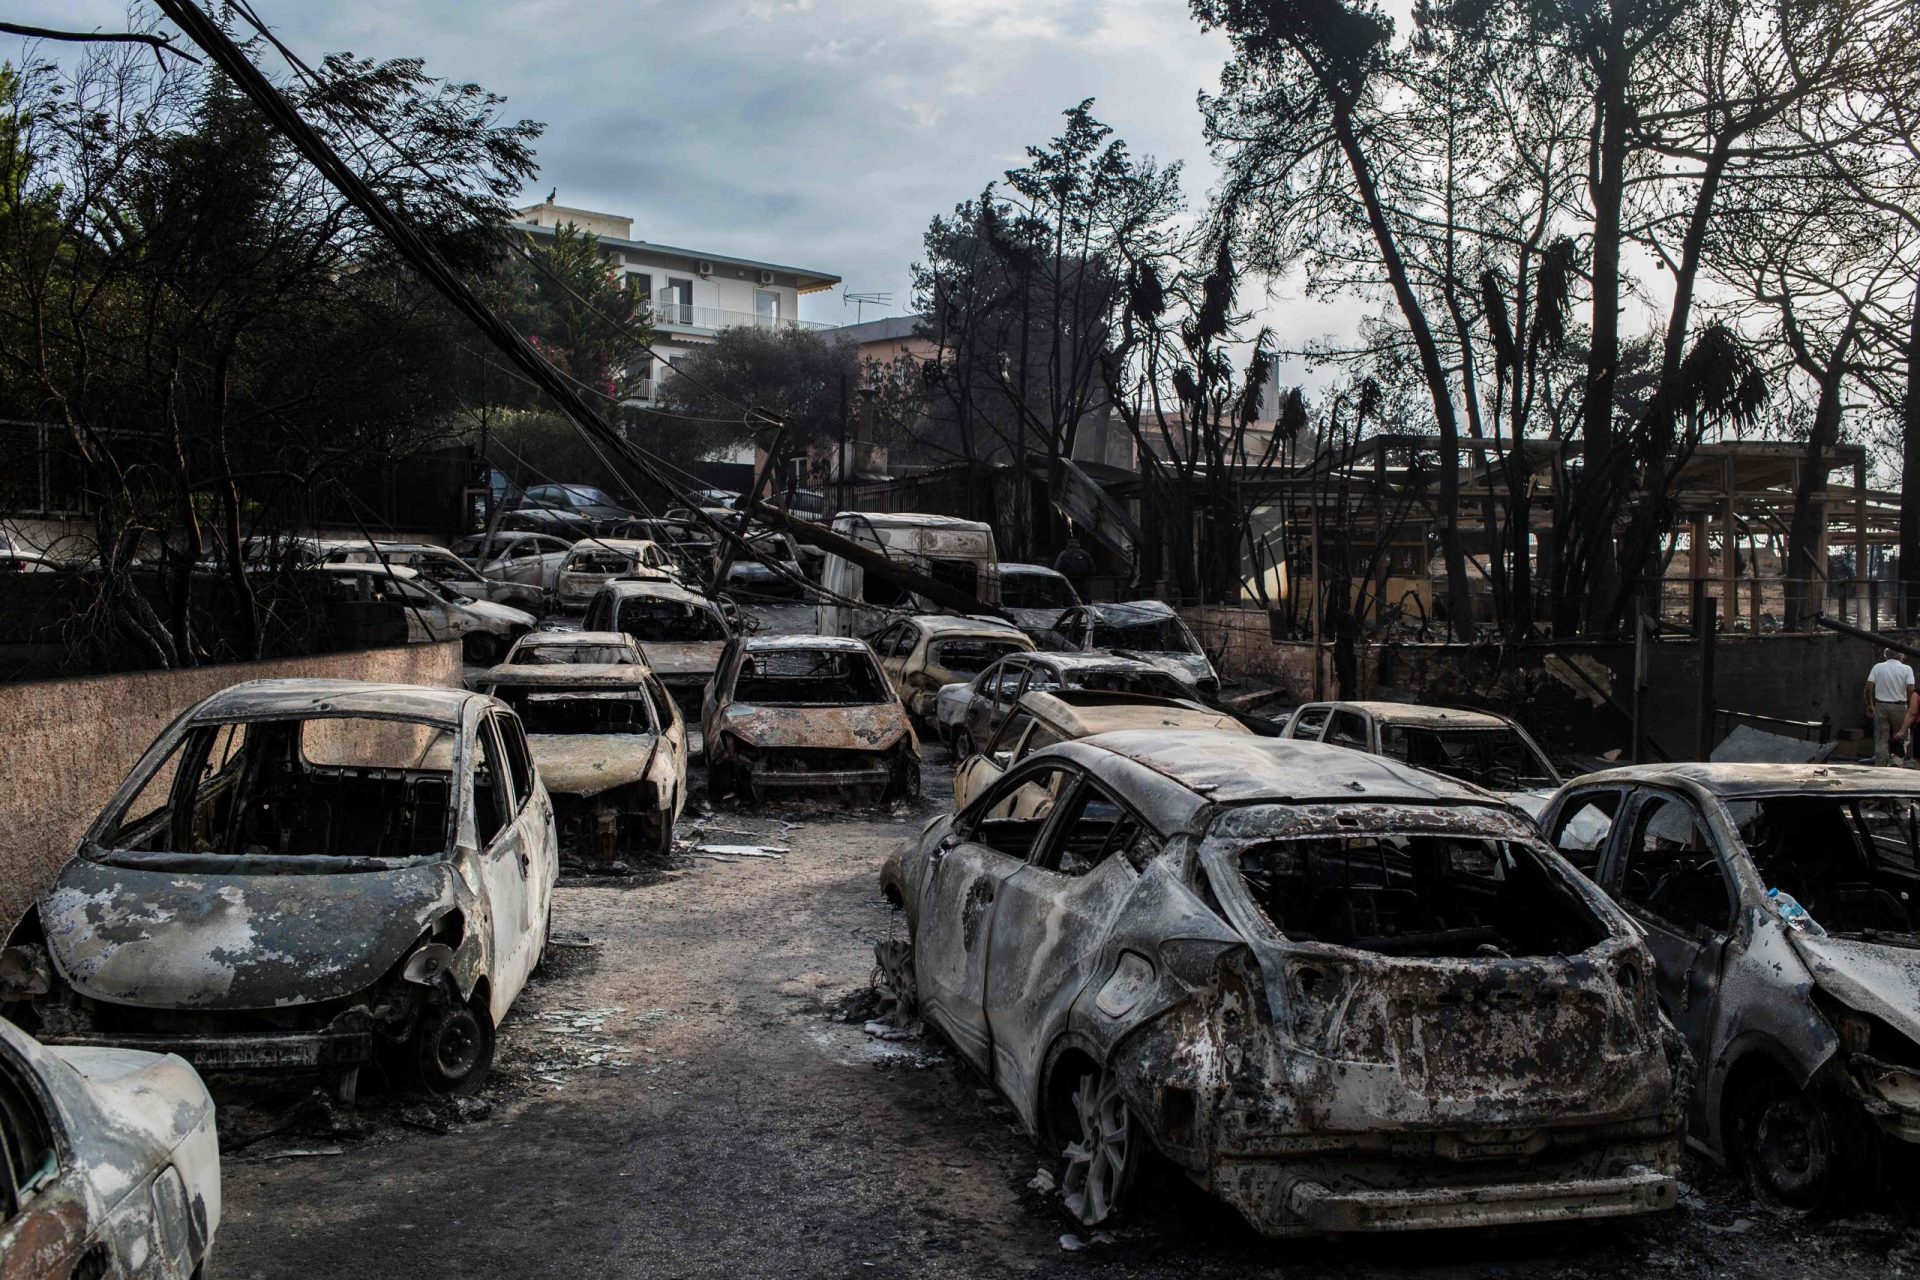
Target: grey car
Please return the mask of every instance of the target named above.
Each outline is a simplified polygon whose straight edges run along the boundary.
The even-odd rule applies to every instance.
[[[1637,1214],[1674,1205],[1683,1120],[1675,1089],[1686,1058],[1652,1000],[1652,961],[1627,915],[1543,843],[1526,816],[1486,792],[1378,758],[1327,746],[1207,732],[1109,732],[1047,748],[1020,760],[960,813],[933,821],[885,862],[881,890],[905,910],[907,939],[879,944],[876,957],[904,1008],[916,1009],[1004,1094],[1043,1149],[1064,1159],[1063,1204],[1081,1224],[1098,1225],[1121,1203],[1148,1147],[1269,1234],[1478,1226]]]
[[[1118,693],[1137,693],[1179,698],[1191,696],[1190,688],[1153,663],[1102,653],[1057,653],[1037,651],[1012,653],[992,663],[970,682],[970,693],[958,725],[951,731],[950,744],[956,761],[965,759],[993,738],[996,731],[1025,693],[1068,689]]]
[[[1920,1141],[1920,780],[1904,770],[1818,765],[1675,764],[1610,770],[1578,778],[1561,789],[1543,815],[1542,827],[1569,858],[1586,867],[1640,925],[1654,954],[1661,1005],[1691,1045],[1700,1070],[1690,1116],[1694,1140],[1744,1174],[1758,1197],[1796,1207],[1836,1206],[1871,1183],[1889,1143],[1909,1149]]]

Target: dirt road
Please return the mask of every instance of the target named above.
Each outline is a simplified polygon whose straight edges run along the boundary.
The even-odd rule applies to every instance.
[[[1082,1251],[1063,1249],[1064,1219],[1027,1184],[1042,1163],[1004,1104],[938,1046],[884,1043],[841,1019],[835,1006],[868,987],[872,944],[891,927],[874,878],[885,852],[943,805],[944,756],[928,758],[929,798],[916,813],[721,815],[714,839],[786,845],[784,859],[689,860],[683,868],[626,880],[564,883],[556,904],[556,930],[584,934],[595,945],[561,951],[552,973],[527,991],[504,1028],[485,1117],[451,1122],[372,1097],[344,1133],[310,1125],[245,1146],[226,1162],[227,1217],[215,1254],[221,1277],[548,1276],[1085,1276],[1408,1275],[1472,1278],[1590,1275],[1902,1275],[1920,1264],[1920,1237],[1886,1215],[1825,1224],[1769,1216],[1701,1166],[1680,1211],[1658,1222],[1567,1230],[1350,1243],[1266,1242],[1200,1195],[1163,1177],[1150,1179],[1129,1222]]]

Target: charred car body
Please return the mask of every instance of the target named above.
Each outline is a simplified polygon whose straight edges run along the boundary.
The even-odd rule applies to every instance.
[[[1319,746],[1213,733],[1113,733],[1046,749],[1019,763],[958,815],[934,821],[885,863],[881,889],[904,907],[911,941],[881,943],[877,957],[896,989],[1002,1090],[1031,1132],[1067,1161],[1063,1200],[1082,1223],[1101,1222],[1123,1196],[1147,1144],[1268,1234],[1479,1225],[1634,1214],[1674,1204],[1682,1122],[1675,1086],[1686,1057],[1654,1007],[1649,956],[1623,912],[1542,843],[1526,817],[1487,794],[1380,759]]]
[[[361,1066],[377,1060],[433,1093],[477,1088],[491,1062],[493,1034],[544,949],[557,864],[552,813],[516,715],[491,698],[458,690],[331,680],[263,680],[233,686],[183,713],[150,747],[0,955],[6,1011],[49,1043],[171,1051],[204,1070],[263,1068],[323,1071],[350,1097]]]
[[[1644,929],[1654,955],[1660,1001],[1691,1045],[1700,1070],[1690,1116],[1695,1140],[1743,1174],[1761,1198],[1803,1208],[1838,1205],[1872,1181],[1888,1153],[1920,1144],[1920,813],[1920,779],[1903,770],[1817,765],[1677,764],[1610,770],[1576,779],[1563,788],[1544,815],[1543,828],[1569,858],[1586,867]]]
[[[1160,600],[1085,604],[1066,609],[1045,637],[1045,645],[1086,652],[1103,651],[1141,660],[1159,667],[1205,698],[1217,697],[1221,682],[1204,650],[1175,610]]]
[[[1154,664],[1104,653],[1059,653],[1038,651],[1012,654],[995,662],[967,685],[960,686],[966,696],[948,697],[954,686],[942,688],[937,713],[956,758],[964,759],[990,740],[1024,694],[1066,689],[1155,695],[1176,699],[1191,696],[1190,688]]]
[[[0,1018],[0,1280],[41,1280],[45,1277],[123,1276],[175,1280],[201,1276],[222,1212],[219,1158],[212,1099],[193,1070],[177,1058],[125,1050],[45,1047]]]
[[[1347,701],[1303,704],[1289,717],[1281,736],[1298,740],[1321,742],[1394,758],[1422,769],[1495,791],[1537,818],[1562,782],[1543,750],[1519,724],[1497,713],[1392,702]]]
[[[982,751],[957,762],[954,780],[954,802],[956,810],[965,808],[982,790],[1031,753],[1059,743],[1124,730],[1204,730],[1240,735],[1252,733],[1234,717],[1192,701],[1153,695],[1061,690],[1025,693]]]
[[[707,691],[702,720],[710,797],[738,796],[751,802],[774,791],[838,789],[877,798],[919,794],[919,744],[903,707],[866,642],[846,637],[768,636],[732,640]]]
[[[662,858],[672,851],[674,825],[685,803],[687,736],[682,718],[664,687],[644,664],[526,664],[497,666],[485,676],[482,690],[512,707],[522,720],[541,781],[552,803],[558,830],[565,847],[586,852],[604,864],[622,853],[647,853]]]
[[[935,723],[936,697],[943,686],[972,680],[995,661],[1011,653],[1031,651],[1034,643],[1014,626],[996,620],[942,615],[919,615],[898,619],[869,638],[884,670],[923,734]]]
[[[623,633],[614,632],[542,630],[529,633],[518,640],[503,659],[505,665],[645,665],[645,660],[637,644]]]
[[[620,632],[640,646],[649,666],[667,688],[689,723],[702,720],[702,698],[736,629],[719,603],[672,582],[614,581],[602,588],[589,606],[582,626],[589,631]]]

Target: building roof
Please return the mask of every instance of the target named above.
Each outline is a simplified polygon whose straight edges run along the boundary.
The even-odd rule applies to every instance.
[[[366,716],[427,722],[451,727],[457,725],[466,703],[484,696],[457,688],[315,678],[260,679],[235,685],[209,697],[194,710],[193,719],[199,722],[301,718],[315,716]]]
[[[1611,782],[1690,784],[1726,800],[1790,794],[1831,794],[1920,796],[1920,772],[1862,765],[1685,762],[1681,763],[1637,765],[1605,770],[1575,778],[1569,785]]]
[[[857,344],[914,338],[920,326],[926,322],[923,316],[916,314],[880,318],[850,325],[839,326],[827,331],[829,336],[842,341]]]
[[[704,261],[719,265],[757,271],[762,270],[793,277],[797,292],[804,294],[829,289],[841,282],[841,277],[821,271],[703,250],[690,249],[599,234],[598,242],[603,247],[632,253],[639,256],[679,258],[694,263]],[[554,236],[556,228],[533,222],[515,221],[508,224],[515,229],[542,236]],[[525,215],[539,206],[519,211]],[[614,215],[588,215],[592,217],[610,218]]]
[[[1294,802],[1374,803],[1386,801],[1507,807],[1501,798],[1473,786],[1407,766],[1392,759],[1325,744],[1214,732],[1158,730],[1109,733],[1083,740],[1082,744],[1120,755],[1219,803]]]

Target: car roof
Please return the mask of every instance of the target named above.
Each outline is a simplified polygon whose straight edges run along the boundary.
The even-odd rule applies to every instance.
[[[986,617],[953,615],[929,615],[912,615],[907,620],[920,628],[930,636],[941,637],[957,635],[972,635],[984,637],[1012,639],[1024,638],[1024,634],[1012,623]]]
[[[1018,704],[1042,723],[1071,739],[1127,730],[1162,731],[1173,729],[1218,731],[1242,735],[1252,733],[1231,716],[1189,700],[1161,696],[1063,691],[1059,693],[1035,692],[1023,695]]]
[[[638,646],[624,632],[612,631],[578,631],[539,630],[526,633],[520,642],[524,647],[543,646],[583,647],[605,645],[633,648]]]
[[[1698,787],[1725,800],[1796,794],[1886,795],[1891,794],[1920,796],[1920,772],[1866,765],[1687,762],[1625,766],[1591,773],[1571,780],[1569,787],[1606,782]]]
[[[1207,731],[1118,731],[1083,739],[1070,747],[1125,757],[1211,801],[1224,804],[1334,802],[1349,803],[1400,802],[1422,804],[1473,804],[1499,808],[1511,807],[1500,797],[1471,785],[1416,769],[1391,759],[1326,744]]]
[[[572,549],[577,550],[584,546],[600,547],[604,549],[637,551],[643,548],[655,545],[652,540],[609,537],[586,537],[576,541]]]
[[[844,519],[860,519],[876,528],[911,528],[918,527],[991,532],[990,526],[982,522],[954,517],[924,513],[843,511],[833,514],[834,523]]]
[[[469,702],[491,700],[467,690],[449,687],[316,678],[257,679],[234,685],[207,698],[191,713],[195,722],[304,717],[316,714],[344,716],[374,716],[427,722],[456,727]]]
[[[1098,669],[1114,669],[1165,674],[1165,669],[1140,659],[1126,657],[1101,650],[1063,652],[1048,650],[1035,650],[1030,655],[1062,672]]]
[[[852,637],[784,634],[746,637],[743,642],[745,651],[756,652],[820,650],[870,652],[869,647],[864,640]]]
[[[396,578],[406,580],[420,577],[419,571],[404,565],[389,565],[376,561],[348,563],[328,563],[311,566],[315,571],[347,575],[370,572],[387,573]]]
[[[714,601],[665,577],[657,579],[621,578],[606,582],[600,587],[600,592],[612,592],[616,597],[623,598],[646,596],[679,603],[718,608]]]
[[[1096,613],[1104,620],[1123,624],[1177,617],[1175,610],[1164,601],[1148,600],[1129,602],[1101,602],[1088,604],[1084,607]]]
[[[1325,704],[1337,709],[1350,709],[1370,714],[1382,722],[1437,728],[1512,728],[1511,720],[1496,713],[1470,709],[1428,706],[1411,703],[1349,700]]]
[[[651,671],[645,664],[502,664],[489,669],[478,682],[485,685],[540,686],[544,685],[625,687],[644,685]]]
[[[1064,579],[1064,575],[1048,566],[1037,564],[1004,561],[999,564],[999,569],[1003,577],[1011,573],[1017,576],[1033,575]]]

